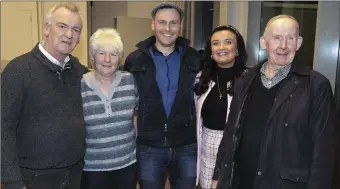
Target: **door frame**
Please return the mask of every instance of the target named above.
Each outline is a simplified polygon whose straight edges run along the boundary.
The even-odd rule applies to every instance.
[[[340,39],[339,41],[338,58],[337,66],[337,70],[336,72],[337,74],[335,84],[335,99],[338,115],[340,115]],[[339,16],[339,21],[340,19],[340,14]]]

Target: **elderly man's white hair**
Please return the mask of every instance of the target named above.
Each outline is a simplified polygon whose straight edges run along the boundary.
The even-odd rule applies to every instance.
[[[80,18],[81,18],[79,10],[79,8],[75,5],[71,3],[62,3],[58,5],[56,5],[52,8],[49,11],[46,15],[45,18],[45,24],[51,24],[53,16],[53,15],[57,9],[64,8],[70,11],[71,12],[78,14]]]
[[[115,29],[111,28],[100,28],[90,37],[89,44],[89,49],[90,55],[94,58],[96,52],[101,45],[106,44],[112,45],[112,46],[119,55],[119,58],[122,59],[123,55],[123,43],[122,39],[120,35]]]
[[[277,20],[279,19],[286,18],[293,20],[296,24],[297,32],[299,36],[300,34],[300,30],[298,22],[293,16],[287,15],[281,14],[283,15],[278,15],[270,19],[267,23],[264,31],[263,35],[265,38],[268,33],[268,30],[269,28],[272,24],[273,23]]]

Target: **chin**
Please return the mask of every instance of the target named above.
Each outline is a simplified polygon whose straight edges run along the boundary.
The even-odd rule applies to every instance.
[[[73,51],[69,49],[61,49],[60,52],[61,54],[68,55]]]
[[[228,60],[224,59],[222,60],[217,60],[216,62],[221,65],[232,65],[232,63],[233,65],[232,60]]]
[[[171,40],[173,39],[169,40],[171,39],[167,40],[160,40],[160,44],[164,45],[162,46],[168,47],[174,45],[176,40]]]
[[[276,65],[284,67],[285,66],[289,65],[291,63],[289,62],[277,62]]]

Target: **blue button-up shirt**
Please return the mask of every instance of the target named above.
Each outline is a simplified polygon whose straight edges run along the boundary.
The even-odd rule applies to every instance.
[[[168,118],[178,89],[178,85],[180,68],[180,60],[183,49],[181,46],[177,46],[173,52],[167,56],[165,56],[154,47],[156,46],[152,46],[149,50],[154,62],[156,69],[156,80],[162,96],[163,105]]]

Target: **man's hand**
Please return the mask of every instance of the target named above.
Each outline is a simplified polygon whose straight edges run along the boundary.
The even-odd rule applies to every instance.
[[[218,180],[217,182],[217,180],[212,180],[211,185],[211,189],[215,189],[217,185]]]

